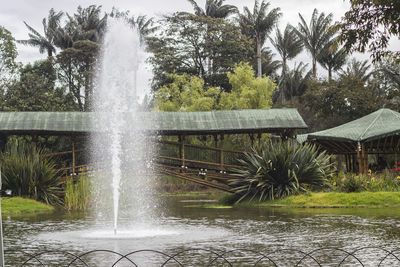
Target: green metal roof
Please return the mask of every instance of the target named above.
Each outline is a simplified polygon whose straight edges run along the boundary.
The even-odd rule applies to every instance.
[[[308,140],[326,140],[348,142],[366,142],[394,135],[398,135],[400,132],[400,113],[384,108],[377,111],[356,120],[350,122],[330,129],[308,134]]]
[[[307,126],[296,109],[270,109],[266,110],[237,110],[221,111],[199,112],[139,112],[137,115],[140,120],[146,123],[144,129],[166,135],[189,134],[236,133],[267,132],[274,132],[288,129],[292,130],[299,129],[305,129]],[[96,130],[101,131],[101,129],[95,129],[92,119],[94,113],[86,112],[0,112],[0,132],[6,134],[77,134],[88,133]]]

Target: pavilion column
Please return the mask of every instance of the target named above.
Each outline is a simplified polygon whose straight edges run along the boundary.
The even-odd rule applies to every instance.
[[[221,173],[224,169],[224,155],[223,146],[224,136],[222,133],[220,136],[220,147],[219,145],[220,151],[220,167]]]
[[[346,172],[349,172],[349,155],[347,154],[343,155],[345,156],[345,160]]]
[[[218,153],[218,147],[219,149],[218,142],[218,135],[214,134],[216,135],[212,135],[214,136],[214,142],[216,150],[214,151],[216,152],[215,163],[219,163],[220,157]]]
[[[395,170],[398,166],[397,151],[394,153],[394,162],[395,160],[394,166]]]
[[[365,144],[362,144],[362,152],[363,168],[363,172],[364,174],[368,173],[368,153],[367,153],[365,148]]]
[[[178,136],[180,145],[179,151],[181,162],[182,169],[185,165],[185,147],[184,143],[185,139],[185,136],[181,135]]]
[[[363,174],[362,173],[363,165],[362,167],[363,163],[362,165],[363,162],[361,156],[360,149],[361,151],[361,146],[359,142],[358,141],[357,154],[357,158],[359,167],[358,168],[359,175]]]
[[[73,136],[71,137],[72,145],[72,174],[74,177],[76,173],[75,168],[76,170],[76,161],[75,144],[75,137]]]

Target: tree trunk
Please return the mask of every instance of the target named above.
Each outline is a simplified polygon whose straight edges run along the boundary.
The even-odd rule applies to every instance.
[[[258,70],[258,74],[257,76],[261,78],[262,76],[262,70],[261,53],[261,42],[258,36],[256,41],[257,45],[257,60]]]
[[[316,79],[317,77],[316,62],[316,60],[315,55],[312,60],[313,68],[313,78]]]
[[[284,104],[285,104],[285,96],[286,88],[285,84],[286,70],[286,58],[282,58],[282,66],[281,83],[282,81],[281,88],[281,103]]]
[[[328,81],[330,82],[332,79],[332,69],[330,66],[328,69]]]

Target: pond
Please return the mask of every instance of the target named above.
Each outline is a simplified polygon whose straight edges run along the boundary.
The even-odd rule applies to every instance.
[[[142,229],[134,232],[122,229],[122,238],[115,239],[112,235],[97,239],[96,231],[103,231],[94,222],[90,215],[61,213],[23,217],[3,217],[4,237],[4,245],[7,250],[21,250],[33,254],[43,251],[67,251],[76,255],[96,249],[111,250],[124,254],[135,251],[145,249],[161,251],[170,255],[188,249],[203,249],[186,251],[175,258],[184,266],[206,266],[216,256],[207,250],[219,253],[237,249],[241,250],[227,253],[224,257],[234,266],[253,266],[261,256],[255,252],[266,254],[279,266],[294,266],[304,255],[292,250],[299,250],[306,252],[325,247],[340,248],[350,252],[358,248],[373,246],[393,250],[400,247],[400,209],[297,209],[275,208],[254,208],[242,207],[226,209],[204,208],[198,205],[207,203],[208,199],[197,199],[181,197],[165,197],[166,208],[158,221],[153,226],[143,225],[135,225],[135,229]],[[334,250],[313,251],[312,257],[306,257],[299,266],[318,266],[313,259],[314,258],[324,266],[336,266],[347,254]],[[168,258],[150,250],[132,254],[129,258],[139,266],[161,266]],[[106,252],[97,252],[81,257],[90,266],[109,266],[120,257]],[[377,266],[386,253],[378,249],[365,249],[355,254],[366,266]],[[49,252],[38,258],[47,266],[57,266],[71,262],[74,257],[54,252]],[[5,258],[7,266],[16,266],[22,264],[28,257],[12,251],[8,251]],[[389,256],[382,266],[399,265],[393,256]],[[357,262],[354,258],[348,257],[342,266],[354,266]],[[212,266],[231,266],[222,259],[217,259]],[[135,266],[126,259],[122,259],[116,266]],[[264,259],[256,266],[274,266],[271,261]],[[181,266],[176,262],[171,260],[164,266]],[[39,262],[31,259],[29,266],[38,266]],[[71,266],[87,266],[78,260]],[[396,252],[397,258],[400,253]]]

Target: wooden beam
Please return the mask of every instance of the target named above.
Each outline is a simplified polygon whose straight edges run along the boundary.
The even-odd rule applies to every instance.
[[[358,167],[359,175],[363,174],[362,173],[362,163],[360,151],[360,147],[357,147],[357,153]]]
[[[185,143],[185,136],[183,135],[181,135],[177,138],[179,139],[180,147],[179,152],[181,163],[181,167],[184,168],[185,166],[185,146],[184,141]]]
[[[73,136],[71,137],[72,147],[72,175],[75,176],[76,174],[76,161],[75,144],[75,137]]]
[[[220,154],[220,167],[221,173],[224,169],[224,153],[223,146],[224,136],[222,133],[220,136],[220,149],[221,147]]]

